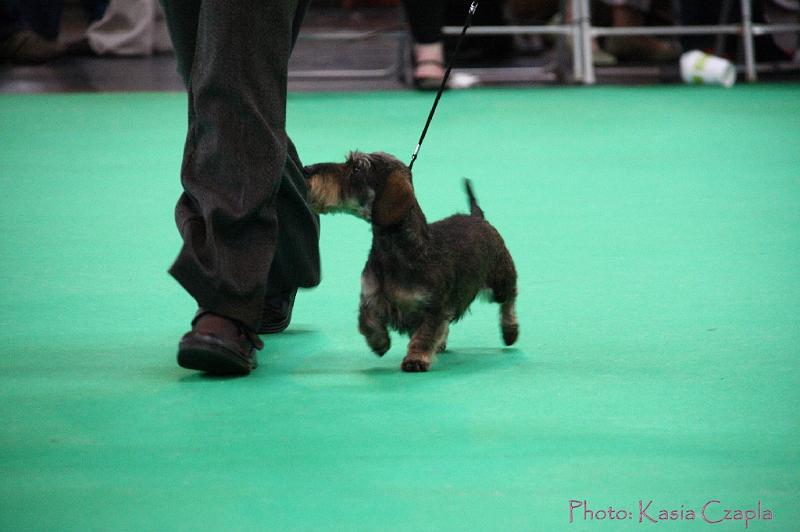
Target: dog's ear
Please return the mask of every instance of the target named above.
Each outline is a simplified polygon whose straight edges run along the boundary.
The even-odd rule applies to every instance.
[[[406,215],[413,205],[415,200],[412,186],[410,181],[404,173],[399,171],[394,171],[387,178],[383,188],[375,199],[372,210],[372,222],[377,225],[382,226],[389,226],[397,223]]]

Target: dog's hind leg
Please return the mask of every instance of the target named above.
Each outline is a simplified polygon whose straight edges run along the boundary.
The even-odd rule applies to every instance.
[[[519,326],[516,311],[517,285],[517,277],[512,258],[505,249],[503,254],[496,264],[488,279],[488,283],[492,293],[493,300],[500,304],[500,323],[504,344],[510,346],[516,342],[519,332]]]
[[[408,346],[408,352],[401,365],[402,370],[408,372],[423,372],[428,370],[434,353],[446,338],[446,334],[448,326],[448,320],[440,318],[428,317],[414,333]]]
[[[519,332],[519,326],[515,306],[516,298],[506,301],[501,304],[501,329],[504,342],[507,346],[513,345],[517,340]]]

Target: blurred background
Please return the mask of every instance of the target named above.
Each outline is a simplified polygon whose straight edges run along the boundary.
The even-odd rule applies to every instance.
[[[483,0],[478,9],[448,85],[452,88],[466,88],[477,85],[513,85],[595,83],[681,83],[680,54],[696,49],[733,61],[741,80],[797,79],[800,71],[798,0],[691,0]],[[157,0],[0,0],[0,92],[181,90],[161,9]],[[337,90],[430,89],[438,87],[470,3],[463,0],[315,0],[311,5],[291,62],[289,90]]]

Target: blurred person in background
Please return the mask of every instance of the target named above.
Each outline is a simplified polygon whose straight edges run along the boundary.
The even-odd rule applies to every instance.
[[[25,23],[17,4],[6,0],[0,0],[0,62],[9,62],[21,64],[31,64],[40,63],[58,57],[63,53],[63,49],[56,43],[48,40],[30,29]]]
[[[639,35],[635,36],[610,36],[605,39],[604,49],[619,60],[628,61],[668,62],[678,59],[680,52],[674,41],[646,35]],[[660,2],[649,0],[602,0],[605,4],[609,6],[611,11],[611,26],[616,27],[626,27],[645,26],[649,16],[656,15],[659,7],[666,12],[668,17],[671,12],[671,2]]]
[[[27,64],[40,63],[63,55],[65,48],[57,42],[60,31],[62,15],[64,10],[64,0],[0,0],[0,60],[16,63]],[[81,4],[88,22],[92,22],[102,17],[108,4],[107,0],[83,0]]]
[[[723,23],[737,23],[741,21],[739,3],[734,1],[716,0],[703,0],[691,1],[685,0],[680,3],[681,23],[685,25],[713,25]],[[798,50],[798,32],[787,32],[768,35],[757,35],[754,39],[756,57],[758,61],[791,60],[800,61]],[[800,0],[756,0],[751,3],[754,23],[785,24],[800,22]],[[685,50],[698,49],[712,54],[723,55],[735,60],[740,40],[738,36],[692,35],[683,35],[680,40]]]
[[[764,21],[770,24],[783,24],[800,23],[800,0],[772,0],[765,3],[762,14]],[[783,53],[783,58],[800,63],[800,34],[796,32],[777,33],[770,36],[772,41],[775,45],[776,49]]]
[[[83,38],[67,47],[70,53],[79,54],[119,56],[144,56],[172,51],[172,47],[163,9],[158,0],[111,0],[102,18],[90,24]]]
[[[403,4],[413,39],[412,62],[414,67],[413,80],[415,87],[421,90],[437,90],[441,84],[445,73],[448,41],[441,30],[446,25],[460,26],[464,24],[471,0],[403,0]],[[471,37],[465,40],[459,53],[462,60],[481,59],[497,60],[506,56],[512,51],[512,40],[509,36]],[[473,25],[500,25],[505,23],[502,12],[505,1],[481,2],[473,19]]]
[[[609,66],[617,64],[620,60],[627,61],[667,62],[677,59],[679,50],[674,41],[647,36],[606,37],[601,43],[598,39],[592,39],[593,56],[594,64],[598,66]],[[645,26],[652,19],[656,19],[660,23],[669,23],[672,12],[672,5],[670,0],[598,0],[591,3],[591,16],[593,25],[618,27]],[[540,24],[547,20],[554,24],[560,24],[562,20],[559,10],[559,0],[508,0],[508,15],[513,24]],[[566,22],[571,24],[572,18],[571,2],[566,1],[565,12]],[[569,49],[572,45],[571,40],[566,38],[565,43]]]
[[[31,29],[46,39],[54,41],[58,38],[60,32],[62,16],[64,11],[65,0],[16,0],[24,20]],[[81,5],[86,21],[90,23],[102,17],[108,4],[108,0],[81,0]]]

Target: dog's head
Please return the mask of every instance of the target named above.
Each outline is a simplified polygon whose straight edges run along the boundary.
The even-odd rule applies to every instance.
[[[366,154],[358,151],[350,152],[345,163],[323,163],[305,167],[308,189],[308,202],[317,213],[347,212],[380,226],[388,226],[398,223],[409,211],[415,203],[411,174],[407,166],[391,155],[380,152]]]

